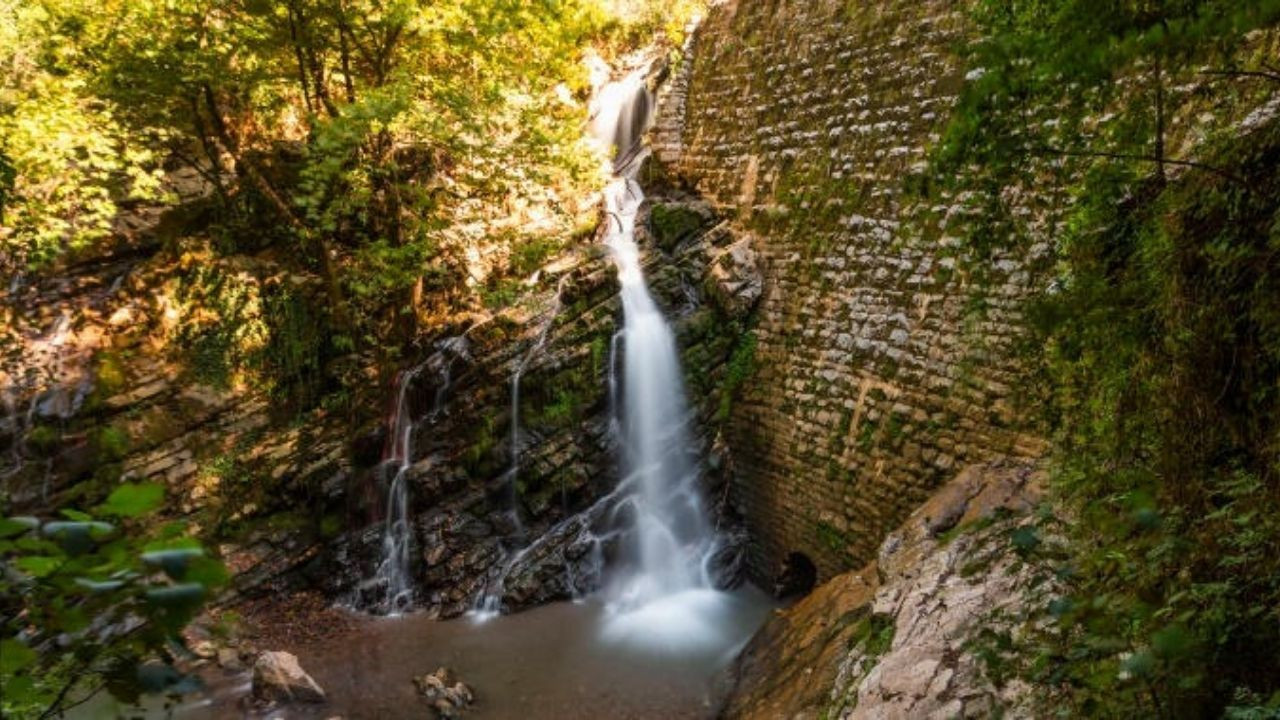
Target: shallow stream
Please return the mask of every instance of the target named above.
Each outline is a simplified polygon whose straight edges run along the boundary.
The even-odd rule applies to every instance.
[[[479,623],[467,617],[443,622],[412,614],[396,617],[362,616],[354,632],[309,645],[285,648],[299,657],[300,664],[327,692],[328,702],[321,705],[289,705],[257,717],[308,720],[383,720],[433,717],[427,704],[417,693],[412,679],[446,665],[474,690],[476,701],[462,716],[479,720],[690,720],[714,717],[725,688],[725,669],[772,609],[772,603],[763,593],[749,586],[730,593],[714,592],[683,598],[669,608],[648,606],[643,616],[618,616],[601,602],[557,603]],[[243,702],[249,690],[248,674],[211,669],[204,675],[209,692],[186,699],[171,715],[181,720],[246,717]],[[89,717],[136,717],[138,712],[116,707],[105,696],[83,708]],[[152,719],[170,716],[156,703],[140,714]],[[695,627],[681,627],[693,615],[701,615]]]

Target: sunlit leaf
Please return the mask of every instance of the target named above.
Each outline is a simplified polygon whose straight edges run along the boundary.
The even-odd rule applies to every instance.
[[[159,508],[163,502],[164,496],[164,490],[162,486],[153,483],[143,484],[125,483],[115,489],[99,509],[104,514],[126,517],[135,517],[149,513]]]

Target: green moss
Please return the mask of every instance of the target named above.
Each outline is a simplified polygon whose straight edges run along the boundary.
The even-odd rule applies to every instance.
[[[593,370],[598,377],[604,377],[607,373],[607,365],[609,358],[609,342],[603,335],[597,335],[592,339],[590,344],[591,362]]]
[[[330,513],[322,516],[319,526],[320,535],[325,538],[331,538],[336,536],[341,533],[345,525],[343,518],[339,515]]]
[[[496,310],[511,306],[520,296],[522,287],[519,278],[504,278],[491,281],[480,290],[481,300],[485,307],[491,310]]]
[[[998,518],[1007,516],[1007,510],[1003,512],[997,512],[987,516],[969,522],[959,523],[941,534],[937,538],[937,542],[941,545],[946,545],[960,535],[967,533],[979,531],[990,527]]]
[[[463,454],[463,462],[468,471],[474,476],[482,475],[493,468],[492,452],[497,443],[497,419],[492,412],[482,417],[476,425],[471,440]]]
[[[101,351],[96,358],[97,363],[95,391],[103,397],[109,397],[120,392],[125,388],[127,381],[122,357],[119,353],[112,351]]]
[[[863,453],[867,453],[874,447],[876,426],[871,421],[862,421],[858,432],[857,443],[858,447]]]
[[[690,208],[680,205],[656,205],[652,208],[649,218],[651,231],[657,244],[665,251],[670,252],[682,241],[692,236],[703,228],[703,217]]]
[[[845,628],[852,622],[853,628],[848,640],[848,649],[859,653],[865,658],[860,668],[864,673],[868,672],[891,647],[896,633],[895,624],[891,615],[872,613],[869,606],[864,606],[840,619],[838,625]],[[823,715],[827,717],[840,717],[857,706],[857,681],[852,683],[852,692],[838,699],[831,705],[823,710]]]
[[[102,459],[109,462],[123,459],[130,449],[130,438],[128,432],[118,426],[106,426],[98,430],[93,439],[94,446]]]
[[[561,238],[554,236],[539,236],[523,239],[515,242],[512,247],[509,262],[510,271],[520,277],[528,276],[543,266],[547,260],[564,247],[564,243]]]
[[[758,368],[756,360],[757,339],[754,332],[747,332],[742,337],[730,357],[721,389],[719,406],[717,410],[717,420],[722,423],[728,422],[731,414],[733,400],[746,381],[754,375]]]
[[[815,523],[815,528],[822,543],[833,551],[843,555],[847,553],[846,549],[850,543],[845,534],[831,524],[824,521],[819,521]]]
[[[892,647],[892,643],[896,633],[896,628],[892,616],[887,614],[869,613],[860,619],[850,641],[850,648],[856,648],[860,647],[865,656],[873,660],[880,657]]]
[[[30,430],[25,439],[25,443],[28,449],[40,455],[50,455],[57,449],[61,441],[61,432],[52,426],[46,425],[38,425]]]

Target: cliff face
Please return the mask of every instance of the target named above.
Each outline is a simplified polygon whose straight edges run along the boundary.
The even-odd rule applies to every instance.
[[[1017,301],[1033,286],[1031,267],[1038,257],[995,257],[979,291],[959,269],[957,227],[967,219],[960,206],[916,202],[908,189],[923,178],[927,148],[944,126],[961,78],[951,51],[960,31],[959,4],[945,1],[860,3],[739,0],[715,6],[698,31],[691,56],[668,92],[668,112],[654,137],[662,161],[753,239],[763,259],[764,295],[755,319],[756,373],[733,405],[728,440],[733,450],[737,498],[752,531],[752,566],[760,577],[772,575],[785,555],[798,550],[814,560],[823,578],[870,560],[881,539],[958,467],[998,455],[1033,456],[1043,445],[1023,423],[1009,390],[1014,369],[1009,346],[1017,338]]]
[[[518,304],[450,338],[442,338],[407,390],[407,404],[415,424],[411,467],[407,475],[413,540],[410,553],[418,606],[446,617],[467,611],[483,592],[497,595],[507,610],[588,593],[597,586],[600,556],[613,548],[595,547],[593,534],[612,505],[596,502],[616,488],[618,452],[610,380],[620,313],[615,270],[602,245],[585,243],[544,266]],[[696,419],[693,439],[708,462],[701,470],[715,508],[725,475],[716,459],[716,418],[727,362],[740,338],[741,318],[753,302],[751,253],[700,201],[655,183],[638,220],[637,239],[643,247],[645,272],[656,300],[671,319],[687,373],[686,382]],[[330,548],[332,573],[323,580],[331,595],[351,595],[379,561],[383,523],[374,521],[386,490],[387,472],[371,462],[355,470],[351,486],[365,489],[347,501],[365,517]],[[519,401],[513,404],[512,379],[521,370]],[[375,448],[383,442],[376,433],[370,440]]]
[[[338,602],[375,607],[380,589],[366,585],[380,561],[389,481],[387,403],[399,394],[368,355],[319,358],[307,308],[325,307],[317,279],[285,272],[270,257],[220,256],[209,249],[200,208],[206,193],[195,172],[174,172],[182,206],[141,208],[120,218],[114,245],[55,274],[15,284],[1,295],[6,325],[21,352],[0,365],[0,511],[17,513],[93,505],[119,481],[149,481],[165,486],[168,515],[185,519],[226,558],[242,594],[318,587]],[[517,297],[494,309],[459,308],[419,338],[405,367],[404,411],[414,425],[408,480],[411,573],[417,607],[448,617],[465,611],[501,572],[510,574],[500,591],[509,610],[593,590],[599,562],[580,541],[599,512],[567,522],[617,485],[617,453],[609,380],[620,311],[613,262],[593,237],[575,237],[530,277],[517,279]],[[709,492],[723,486],[715,445],[725,367],[760,288],[752,251],[699,200],[653,179],[638,231],[654,296],[672,320],[683,357]],[[261,359],[299,358],[285,382],[267,386],[236,371]],[[348,392],[317,403],[331,378],[342,373]],[[305,411],[291,405],[289,394],[313,392]],[[288,331],[285,354],[271,344],[282,330]],[[518,402],[511,391],[517,369],[522,375]],[[517,567],[508,560],[531,542]],[[373,418],[353,428],[352,417]]]

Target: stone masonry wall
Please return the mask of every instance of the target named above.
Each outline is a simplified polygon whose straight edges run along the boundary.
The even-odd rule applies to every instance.
[[[786,553],[800,550],[815,561],[823,578],[871,559],[881,539],[960,466],[999,455],[1036,455],[1043,444],[1020,423],[1016,399],[1010,397],[1014,366],[1010,349],[1019,332],[1018,300],[1031,287],[1030,258],[992,258],[980,291],[957,261],[961,208],[913,201],[906,188],[925,171],[927,146],[942,132],[962,77],[951,51],[963,24],[959,3],[942,0],[884,0],[877,2],[738,0],[714,6],[696,37],[680,135],[668,125],[661,127],[663,161],[744,232],[753,235],[764,262],[765,294],[756,315],[757,370],[733,405],[729,437],[738,484],[736,498],[753,532],[752,565],[760,578],[774,574]]]

